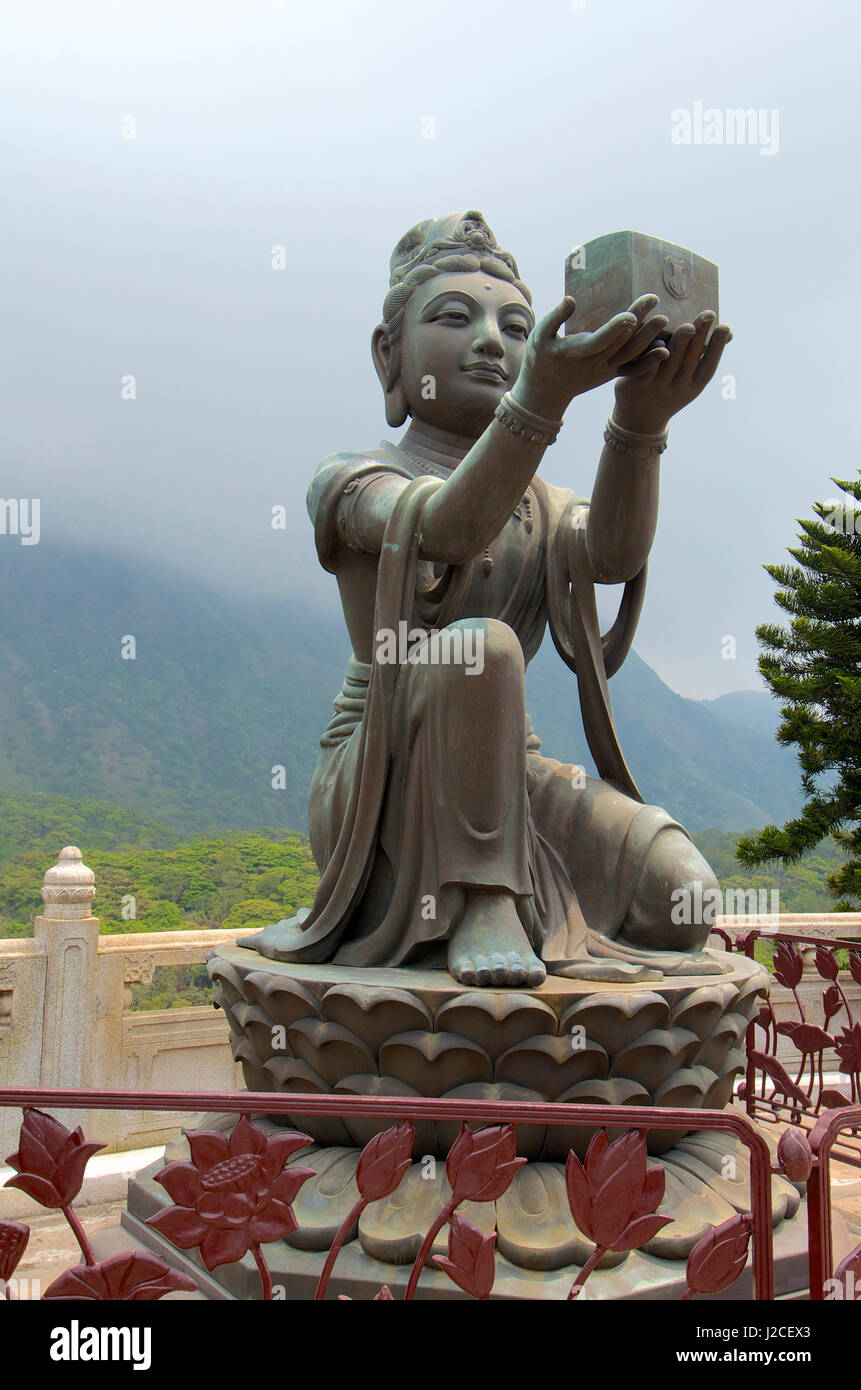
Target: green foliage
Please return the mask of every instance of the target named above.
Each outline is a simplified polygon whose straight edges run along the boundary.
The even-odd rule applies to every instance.
[[[781,745],[796,745],[806,800],[800,814],[780,828],[769,824],[758,835],[742,837],[737,850],[739,861],[750,867],[776,860],[791,866],[829,834],[848,853],[844,863],[828,878],[828,888],[838,910],[854,910],[861,902],[861,535],[858,527],[861,481],[832,480],[850,499],[836,507],[814,503],[817,521],[801,521],[800,547],[788,550],[798,565],[764,566],[779,587],[774,601],[792,617],[788,628],[769,623],[756,628],[762,651],[759,669],[775,695],[784,701],[777,737]]]
[[[237,831],[185,841],[156,823],[141,818],[135,827],[133,813],[97,803],[81,803],[77,820],[66,816],[65,803],[61,798],[40,798],[42,821],[37,821],[32,799],[4,795],[0,809],[7,818],[4,859],[0,863],[0,937],[32,935],[33,919],[41,910],[40,889],[45,871],[55,860],[64,843],[79,842],[86,864],[94,871],[96,882],[95,914],[99,917],[101,931],[108,934],[243,926],[262,927],[311,903],[319,874],[305,838],[286,830]],[[101,816],[101,828],[97,833],[94,822]],[[33,841],[27,841],[28,828],[33,830]]]
[[[692,839],[712,868],[724,893],[728,889],[765,891],[768,896],[764,911],[770,911],[771,890],[778,890],[779,912],[829,912],[835,909],[829,889],[829,879],[841,869],[845,861],[845,853],[829,838],[804,853],[797,864],[751,869],[740,875],[736,850],[740,840],[750,839],[760,833],[755,829],[748,830],[741,836],[736,832],[725,832],[714,828],[692,833]]]

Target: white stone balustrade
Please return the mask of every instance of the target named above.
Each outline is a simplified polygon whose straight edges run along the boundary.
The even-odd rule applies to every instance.
[[[0,1085],[87,1087],[102,1089],[231,1091],[242,1087],[241,1069],[232,1059],[225,1016],[209,1005],[153,1011],[130,1011],[132,983],[150,982],[157,966],[201,964],[210,949],[255,930],[198,930],[99,936],[99,920],[91,914],[95,880],[76,847],[68,846],[46,874],[42,893],[44,912],[35,919],[33,939],[0,940]],[[64,1123],[81,1123],[89,1136],[104,1141],[109,1150],[126,1150],[161,1144],[176,1136],[188,1118],[171,1113],[94,1111],[75,1115],[65,1110]],[[717,918],[717,925],[738,930],[764,925],[777,937],[788,932],[825,939],[861,939],[861,913],[839,914],[781,914],[776,929],[772,918]],[[810,1021],[822,1023],[821,997],[825,984],[808,964],[798,991]],[[16,1110],[0,1109],[0,1160],[16,1147],[20,1116]],[[778,1020],[798,1017],[792,993],[773,983],[772,1000]],[[844,973],[840,978],[856,1020],[861,1018],[861,988]],[[780,1038],[787,1060],[797,1056],[788,1040]],[[846,1018],[841,1013],[833,1025],[840,1030]]]
[[[90,914],[96,884],[77,847],[67,846],[44,878],[42,914],[35,919],[33,939],[0,940],[0,1085],[82,1087],[104,1089],[233,1091],[242,1085],[240,1068],[232,1060],[225,1016],[210,1005],[137,1012],[130,1010],[132,983],[151,981],[157,966],[200,964],[214,945],[236,940],[254,929],[177,931],[100,936],[98,919]],[[60,1117],[67,1125],[81,1124],[88,1136],[105,1142],[109,1150],[135,1149],[163,1143],[176,1136],[187,1118],[172,1112],[64,1112]],[[0,1161],[17,1146],[20,1112],[6,1108],[0,1110]]]

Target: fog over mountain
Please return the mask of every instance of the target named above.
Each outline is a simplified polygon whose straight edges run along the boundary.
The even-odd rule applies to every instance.
[[[0,127],[3,131],[3,332],[0,347],[0,496],[41,499],[41,551],[76,541],[169,566],[218,590],[225,615],[234,597],[310,601],[335,614],[335,586],[317,564],[303,496],[317,462],[331,450],[372,448],[386,431],[368,343],[380,315],[392,246],[419,219],[477,206],[517,261],[542,313],[559,301],[568,251],[600,234],[631,227],[689,247],[720,266],[722,313],[735,330],[717,381],[672,423],[638,653],[674,689],[701,698],[757,687],[755,625],[776,615],[764,562],[779,562],[846,452],[846,411],[857,390],[847,306],[857,262],[857,181],[853,179],[859,19],[852,0],[724,0],[722,5],[614,0],[512,6],[439,0],[430,10],[398,3],[154,0],[134,7],[101,0],[6,0],[0,48]],[[577,399],[541,471],[550,481],[589,491],[613,394],[609,386]],[[716,143],[685,134],[677,112],[751,110],[744,140]],[[288,529],[272,531],[272,507],[289,506]]]

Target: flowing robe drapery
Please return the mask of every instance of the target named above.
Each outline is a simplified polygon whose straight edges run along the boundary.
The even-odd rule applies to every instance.
[[[585,554],[587,500],[535,478],[522,503],[487,550],[492,564],[474,562],[439,573],[419,556],[421,512],[440,479],[416,476],[416,466],[393,445],[367,455],[333,455],[319,468],[308,494],[319,558],[333,572],[343,540],[343,502],[382,475],[403,479],[404,487],[388,524],[377,571],[373,632],[464,627],[483,634],[484,670],[470,676],[464,667],[422,663],[420,645],[404,663],[351,660],[322,744],[310,797],[310,839],[322,878],[311,910],[243,942],[270,958],[351,965],[443,964],[441,952],[471,886],[510,891],[533,949],[551,966],[588,956],[588,938],[613,938],[624,924],[649,848],[664,829],[681,829],[662,809],[643,805],[618,746],[607,694],[607,678],[625,659],[642,601],[643,574],[626,587],[619,618],[605,639],[601,639]],[[542,642],[548,621],[557,650],[578,675],[584,724],[601,779],[585,778],[543,754],[524,707],[523,670]]]

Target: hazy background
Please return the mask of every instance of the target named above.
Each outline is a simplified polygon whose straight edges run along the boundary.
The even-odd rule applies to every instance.
[[[855,321],[858,5],[849,2],[609,0],[407,5],[393,0],[213,3],[5,3],[2,13],[2,330],[0,495],[41,498],[43,547],[61,538],[180,565],[227,593],[281,596],[337,608],[335,581],[318,568],[303,498],[313,467],[330,450],[370,448],[387,432],[368,345],[386,291],[388,256],[400,234],[422,217],[479,207],[531,286],[540,313],[562,296],[564,258],[573,245],[628,226],[687,245],[720,265],[722,313],[736,333],[720,371],[736,375],[736,400],[722,400],[717,382],[674,423],[664,465],[661,520],[636,649],[676,691],[698,698],[756,685],[754,624],[773,615],[772,584],[760,565],[781,560],[812,500],[835,494],[828,475],[854,476]],[[779,153],[765,157],[756,146],[677,146],[670,141],[671,111],[700,100],[707,106],[779,109]],[[586,491],[592,486],[610,387],[577,401],[543,471],[548,480]],[[270,529],[271,507],[282,502],[295,508],[287,533]],[[287,270],[272,270],[272,246],[286,246]],[[123,375],[135,375],[137,399],[121,400]],[[737,659],[721,659],[724,635],[737,637]],[[126,116],[136,122],[136,139],[122,138]]]

